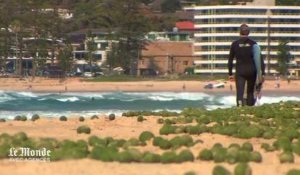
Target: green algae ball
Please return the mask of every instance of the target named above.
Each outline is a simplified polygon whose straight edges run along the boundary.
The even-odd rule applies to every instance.
[[[178,162],[184,162],[189,161],[193,162],[194,161],[194,157],[193,153],[189,150],[185,150],[181,151],[178,155]]]
[[[150,140],[154,137],[154,134],[152,132],[148,131],[145,131],[141,133],[139,137],[139,139],[142,143],[143,142]]]
[[[242,144],[242,149],[246,151],[252,152],[253,150],[253,146],[250,142],[246,142]]]
[[[294,163],[294,157],[293,153],[289,152],[284,152],[279,155],[280,163]]]
[[[235,167],[234,171],[234,175],[252,175],[252,171],[250,166],[248,164],[244,163],[240,163]]]
[[[292,169],[288,171],[287,175],[300,175],[300,169]]]
[[[63,116],[62,116],[58,119],[61,121],[67,121],[67,117]]]
[[[90,127],[86,126],[81,126],[77,128],[77,133],[80,134],[84,134],[82,133],[86,134],[90,134],[91,132],[91,131]]]
[[[198,158],[201,160],[203,160],[208,161],[213,160],[213,155],[211,150],[207,149],[203,149],[199,154]]]
[[[250,161],[252,161],[258,163],[262,162],[262,156],[259,152],[255,151],[251,153],[250,157]]]
[[[144,154],[142,158],[142,162],[149,163],[156,163],[160,162],[160,155],[148,152],[144,153]]]
[[[86,119],[82,116],[80,116],[79,119],[80,122],[82,122]]]
[[[115,120],[116,117],[115,114],[110,114],[108,117],[110,121]]]
[[[178,159],[176,153],[173,151],[169,152],[164,152],[161,156],[161,162],[164,163],[174,163],[178,162]]]
[[[231,174],[227,169],[220,165],[218,165],[213,168],[213,173],[211,174],[216,175],[230,175]]]

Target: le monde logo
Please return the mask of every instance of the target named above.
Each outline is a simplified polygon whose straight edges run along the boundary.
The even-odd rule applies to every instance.
[[[11,161],[35,161],[46,162],[50,162],[50,159],[51,151],[46,149],[46,148],[37,149],[33,149],[25,147],[21,147],[19,148],[10,148],[8,156],[9,157]]]

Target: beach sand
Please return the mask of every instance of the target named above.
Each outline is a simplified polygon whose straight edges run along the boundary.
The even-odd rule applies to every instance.
[[[95,175],[182,175],[186,172],[193,171],[200,175],[210,175],[216,163],[197,160],[193,163],[171,164],[120,163],[115,162],[111,163],[106,163],[90,159],[60,161],[47,163],[31,162],[13,162],[6,159],[0,161],[0,175]],[[16,121],[8,121],[0,124],[0,134],[4,133],[13,134],[23,131],[33,138],[52,137],[61,140],[68,139],[73,140],[86,139],[93,134],[100,137],[109,137],[128,139],[133,137],[137,138],[142,131],[150,131],[159,136],[160,125],[156,123],[158,116],[146,117],[147,120],[142,123],[138,123],[135,118],[117,117],[115,121],[110,121],[103,116],[96,120],[87,119],[83,122],[79,122],[77,118],[70,119],[66,122],[62,122],[57,118],[41,119],[35,122],[29,121],[24,122]],[[76,78],[71,78],[64,81],[56,79],[45,79],[37,78],[33,81],[8,78],[0,78],[0,90],[9,91],[50,92],[111,92],[115,91],[134,92],[194,92],[235,94],[234,82],[226,82],[225,88],[208,90],[202,88],[210,81],[153,81],[131,82],[86,82]],[[267,153],[260,148],[261,143],[272,142],[269,140],[255,139],[248,140],[253,144],[255,149],[261,153],[263,157],[263,163],[250,163],[254,175],[282,175],[292,168],[300,168],[300,157],[296,155],[294,164],[280,164],[278,157],[279,152]],[[205,133],[198,136],[193,136],[194,140],[200,139],[204,142],[190,148],[196,157],[203,148],[209,148],[218,142],[226,146],[232,143],[243,143],[247,140],[245,140],[214,134]],[[275,88],[276,81],[266,81],[264,86],[263,93],[300,95],[300,81],[293,81],[289,84],[285,81],[281,81],[281,88]],[[93,130],[90,135],[80,135],[76,133],[76,128],[81,125],[88,125]],[[161,150],[149,143],[148,146],[139,148],[142,151],[149,151],[161,154]],[[224,163],[222,164],[232,172],[235,165],[231,165]],[[230,90],[231,83],[233,90]]]
[[[55,175],[141,175],[182,175],[188,171],[193,171],[200,175],[210,175],[215,164],[217,163],[197,160],[193,162],[178,164],[168,164],[122,163],[117,162],[107,163],[90,159],[84,159],[80,160],[70,160],[46,163],[32,162],[12,162],[8,160],[0,160],[0,174],[3,175]],[[110,121],[105,117],[101,117],[97,120],[91,120],[87,118],[84,122],[79,122],[77,117],[70,119],[66,122],[61,122],[58,118],[48,119],[41,119],[34,122],[30,121],[23,122],[19,121],[8,121],[4,123],[0,123],[0,133],[6,133],[13,134],[21,131],[26,132],[29,136],[34,138],[51,137],[61,140],[66,139],[77,140],[82,139],[86,140],[89,136],[94,135],[101,137],[105,137],[110,136],[116,138],[128,139],[133,137],[137,138],[142,131],[152,131],[155,135],[159,135],[159,128],[162,126],[156,123],[158,117],[153,116],[149,116],[143,123],[137,122],[136,118],[117,117],[115,121]],[[292,168],[300,168],[300,157],[295,155],[295,163],[291,164],[280,164],[278,157],[279,152],[267,153],[260,148],[261,143],[270,143],[273,141],[254,138],[248,140],[254,145],[254,149],[262,153],[263,159],[263,163],[250,163],[254,175],[282,175]],[[243,143],[247,140],[245,140],[214,134],[205,133],[198,136],[193,136],[194,140],[200,139],[204,142],[196,145],[190,149],[196,157],[203,148],[210,148],[217,142],[222,143],[225,147],[232,143]],[[89,125],[93,132],[89,135],[76,134],[76,128],[81,125]],[[138,147],[142,151],[149,151],[157,153],[163,152],[157,147],[152,146],[152,143],[148,143],[146,147]],[[221,163],[232,172],[235,166],[225,163]],[[174,136],[166,136],[169,138],[173,138]]]
[[[0,90],[11,91],[21,91],[44,92],[62,92],[60,93],[69,92],[112,92],[116,91],[129,92],[192,92],[219,93],[235,93],[235,83],[226,81],[225,84],[225,88],[204,89],[204,86],[209,83],[219,83],[216,81],[148,81],[126,82],[91,82],[83,81],[79,78],[69,78],[65,80],[56,79],[40,78],[36,78],[32,81],[28,79],[21,80],[17,78],[0,78]],[[280,83],[280,88],[276,88],[276,81],[270,80],[264,82],[263,92],[270,93],[280,94],[281,93],[296,93],[300,94],[300,80],[295,80],[288,84],[287,81],[282,80]],[[230,86],[232,86],[232,91],[230,87]]]

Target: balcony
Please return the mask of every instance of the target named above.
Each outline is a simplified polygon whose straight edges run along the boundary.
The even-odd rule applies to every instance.
[[[216,24],[195,24],[195,28],[199,29],[206,28],[217,28],[230,27],[230,28],[234,27],[239,28],[241,24],[242,23],[234,23],[220,24],[214,23]],[[252,24],[251,27],[266,28],[268,27],[268,24],[264,23],[260,23],[262,24]]]
[[[250,19],[248,18],[252,19],[254,18],[263,19],[267,19],[268,17],[268,15],[264,14],[251,14],[251,16],[249,16],[249,14],[230,13],[227,14],[199,14],[201,15],[197,14],[194,17],[194,19],[223,19],[227,18],[232,19],[239,19],[237,18],[246,19]]]
[[[212,50],[206,51],[198,51],[194,52],[194,55],[199,55],[197,56],[204,55],[227,55],[229,54],[229,50],[217,50],[217,49],[214,51],[210,51]],[[300,55],[300,51],[290,51],[290,54],[293,55]],[[276,55],[278,54],[277,51],[270,51],[270,55]],[[268,54],[267,51],[262,51],[262,53],[261,51],[262,55],[266,55]]]

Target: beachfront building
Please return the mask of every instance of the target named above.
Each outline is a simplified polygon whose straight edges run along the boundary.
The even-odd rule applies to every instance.
[[[266,65],[266,72],[270,74],[276,73],[277,60],[277,51],[278,45],[281,41],[286,40],[290,48],[290,53],[293,59],[300,58],[300,6],[275,6],[275,2],[272,0],[256,0],[251,3],[246,3],[238,5],[214,6],[196,6],[186,7],[185,10],[194,12],[194,20],[196,31],[194,35],[195,39],[194,46],[194,55],[199,57],[199,59],[195,60],[195,73],[202,74],[228,74],[227,63],[231,43],[239,37],[239,28],[242,23],[247,23],[251,29],[250,36],[253,39],[258,42],[262,49],[262,54],[265,59]],[[296,61],[292,61],[292,67],[299,67],[300,65]]]
[[[179,31],[177,27],[175,27],[174,26],[173,31],[163,32],[148,32],[150,33],[146,34],[145,39],[149,41],[183,41],[191,41],[192,39],[189,31]]]
[[[152,41],[142,50],[141,55],[138,62],[138,75],[157,75],[178,74],[182,74],[186,72],[187,68],[193,67],[193,60],[194,62],[193,53],[193,43],[190,41],[183,41],[179,42],[169,41]]]
[[[106,30],[102,29],[90,29],[88,30],[82,30],[70,33],[69,36],[71,38],[73,49],[73,54],[74,64],[78,72],[82,72],[89,71],[86,69],[91,69],[89,63],[88,56],[89,52],[91,52],[93,63],[93,65],[99,67],[103,65],[103,64],[107,59],[108,52],[110,51],[110,44],[112,41],[108,39],[110,35]],[[94,50],[89,50],[88,43],[92,42],[94,46],[93,45]],[[89,36],[88,35],[87,37],[88,33],[90,33]]]
[[[142,51],[139,57],[138,66],[138,75],[157,75],[178,74],[182,74],[186,72],[187,68],[192,68],[194,60],[193,51],[193,39],[191,34],[193,29],[193,24],[188,23],[188,26],[185,22],[184,25],[179,25],[180,29],[176,27],[173,28],[173,31],[163,32],[149,32],[145,37],[147,43]],[[188,30],[180,30],[183,28]]]

